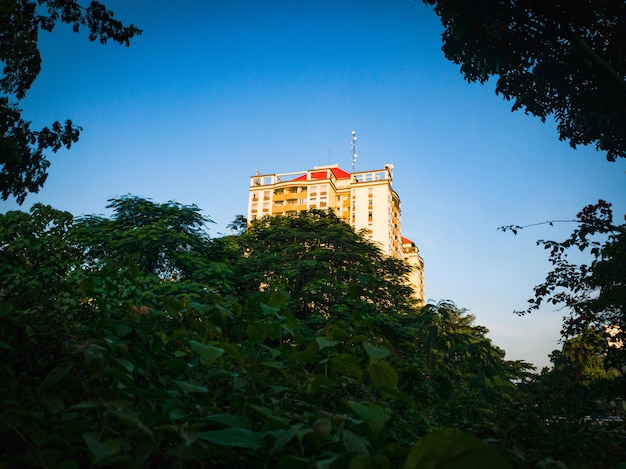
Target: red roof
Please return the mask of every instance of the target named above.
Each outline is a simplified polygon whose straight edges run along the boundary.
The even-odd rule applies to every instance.
[[[414,242],[411,240],[405,237],[401,236],[402,243],[405,244],[409,244],[414,245]]]
[[[339,168],[332,168],[332,171],[334,175],[337,179],[343,179],[350,178],[351,174],[350,173]]]
[[[337,167],[332,167],[334,168],[329,168],[336,179],[345,179],[350,178],[350,173],[343,170]],[[320,170],[314,171],[310,173],[312,179],[328,179],[328,174],[327,169],[323,169],[325,170]],[[294,181],[302,181],[307,180],[307,174],[304,174],[292,180]]]

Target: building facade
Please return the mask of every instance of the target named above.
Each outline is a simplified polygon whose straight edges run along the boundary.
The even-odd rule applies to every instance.
[[[379,244],[384,253],[395,258],[403,259],[414,268],[411,280],[417,298],[424,302],[423,275],[423,263],[415,243],[401,236],[400,199],[392,187],[393,165],[385,165],[383,169],[348,173],[336,165],[316,166],[310,170],[279,174],[256,174],[250,178],[249,199],[247,218],[250,222],[267,215],[295,214],[300,211],[312,209],[333,210],[337,216],[347,222],[357,231],[363,230],[367,238]]]

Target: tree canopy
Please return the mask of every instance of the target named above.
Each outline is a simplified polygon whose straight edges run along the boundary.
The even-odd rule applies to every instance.
[[[30,122],[22,118],[22,111],[18,104],[26,95],[41,70],[41,57],[38,45],[40,31],[52,32],[58,22],[70,24],[76,33],[82,27],[88,28],[90,41],[99,40],[103,45],[109,40],[128,46],[132,38],[142,32],[133,25],[125,26],[113,16],[113,12],[97,1],[93,1],[85,8],[74,0],[3,0],[0,9],[0,60],[4,65],[0,82],[0,191],[3,201],[13,195],[19,204],[23,203],[28,193],[37,192],[43,185],[47,177],[47,170],[50,164],[44,152],[48,150],[56,152],[63,147],[69,148],[78,141],[81,128],[68,119],[63,123],[57,121],[39,130],[32,130]]]
[[[407,268],[382,256],[378,248],[330,213],[318,211],[261,220],[240,235],[211,239],[201,227],[206,219],[194,206],[153,202],[131,196],[111,200],[112,217],[75,217],[39,204],[28,213],[13,211],[0,216],[0,345],[5,357],[0,367],[0,459],[8,464],[72,467],[93,466],[120,466],[337,467],[422,467],[426,460],[440,464],[453,459],[455,467],[475,467],[477,459],[504,468],[515,458],[504,447],[483,442],[474,435],[507,418],[499,409],[508,409],[525,365],[505,361],[503,353],[486,338],[486,328],[472,324],[474,319],[448,301],[419,310],[402,280]],[[431,452],[438,446],[450,449],[438,455]]]
[[[461,66],[461,72],[468,81],[484,83],[492,76],[497,76],[496,92],[513,102],[513,110],[521,109],[544,120],[553,115],[558,124],[559,139],[568,141],[572,147],[594,143],[610,162],[626,155],[626,56],[623,45],[626,41],[626,4],[621,0],[567,0],[553,1],[531,0],[508,1],[498,0],[423,0],[426,4],[433,5],[445,28],[443,35],[443,51],[448,59]]]

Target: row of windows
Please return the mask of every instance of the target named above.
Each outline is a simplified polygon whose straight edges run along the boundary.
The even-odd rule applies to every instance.
[[[307,192],[308,188],[305,186],[291,186],[293,187],[282,188],[278,188],[274,190],[274,194],[276,195],[301,193],[302,192]],[[309,192],[310,196],[317,196],[319,191],[319,196],[326,196],[328,193],[328,185],[310,186]],[[270,200],[270,190],[264,190],[263,193],[263,200]],[[252,192],[252,200],[256,202],[259,198],[260,191],[258,192]]]

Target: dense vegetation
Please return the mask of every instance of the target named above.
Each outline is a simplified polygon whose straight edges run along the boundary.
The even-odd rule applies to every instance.
[[[211,240],[206,231],[207,220],[196,207],[127,197],[111,200],[112,218],[79,217],[37,203],[29,212],[11,211],[0,217],[0,467],[240,467],[329,468],[626,467],[624,423],[608,418],[626,389],[626,349],[608,346],[606,326],[617,326],[614,342],[624,341],[626,330],[626,227],[615,223],[609,203],[602,201],[584,208],[576,219],[577,227],[566,241],[541,241],[555,267],[530,301],[528,313],[544,303],[566,306],[562,348],[551,355],[553,367],[537,375],[525,362],[510,362],[466,312],[449,301],[421,306],[414,302],[406,285],[407,266],[388,257],[331,214],[317,211],[261,220],[248,228],[241,215],[231,225],[239,234]],[[625,156],[626,61],[623,54],[625,9],[623,0],[505,1],[425,0],[443,20],[444,54],[458,65],[467,80],[484,82],[496,74],[498,91],[518,108],[544,119],[552,115],[558,122],[559,137],[574,146],[594,143],[611,160]],[[40,71],[38,31],[51,31],[58,21],[89,30],[89,39],[127,44],[141,30],[121,23],[97,0],[85,8],[74,0],[6,0],[0,9],[0,59],[4,66],[0,86],[0,197],[14,196],[19,203],[44,184],[49,164],[44,152],[72,146],[82,130],[69,120],[35,131],[23,120],[18,106]],[[589,252],[590,265],[575,265],[566,257],[570,249]]]
[[[111,201],[112,218],[79,217],[38,204],[28,213],[11,211],[0,217],[0,346],[4,355],[0,370],[0,467],[174,466],[209,467],[537,467],[579,467],[592,460],[610,468],[625,452],[619,431],[595,419],[607,415],[610,397],[618,394],[618,372],[604,370],[602,338],[581,364],[574,340],[555,356],[555,369],[536,377],[525,363],[508,361],[472,317],[448,301],[418,308],[405,284],[406,265],[387,257],[334,215],[318,211],[261,220],[239,235],[210,239],[205,232],[206,219],[196,207],[126,197]]]

